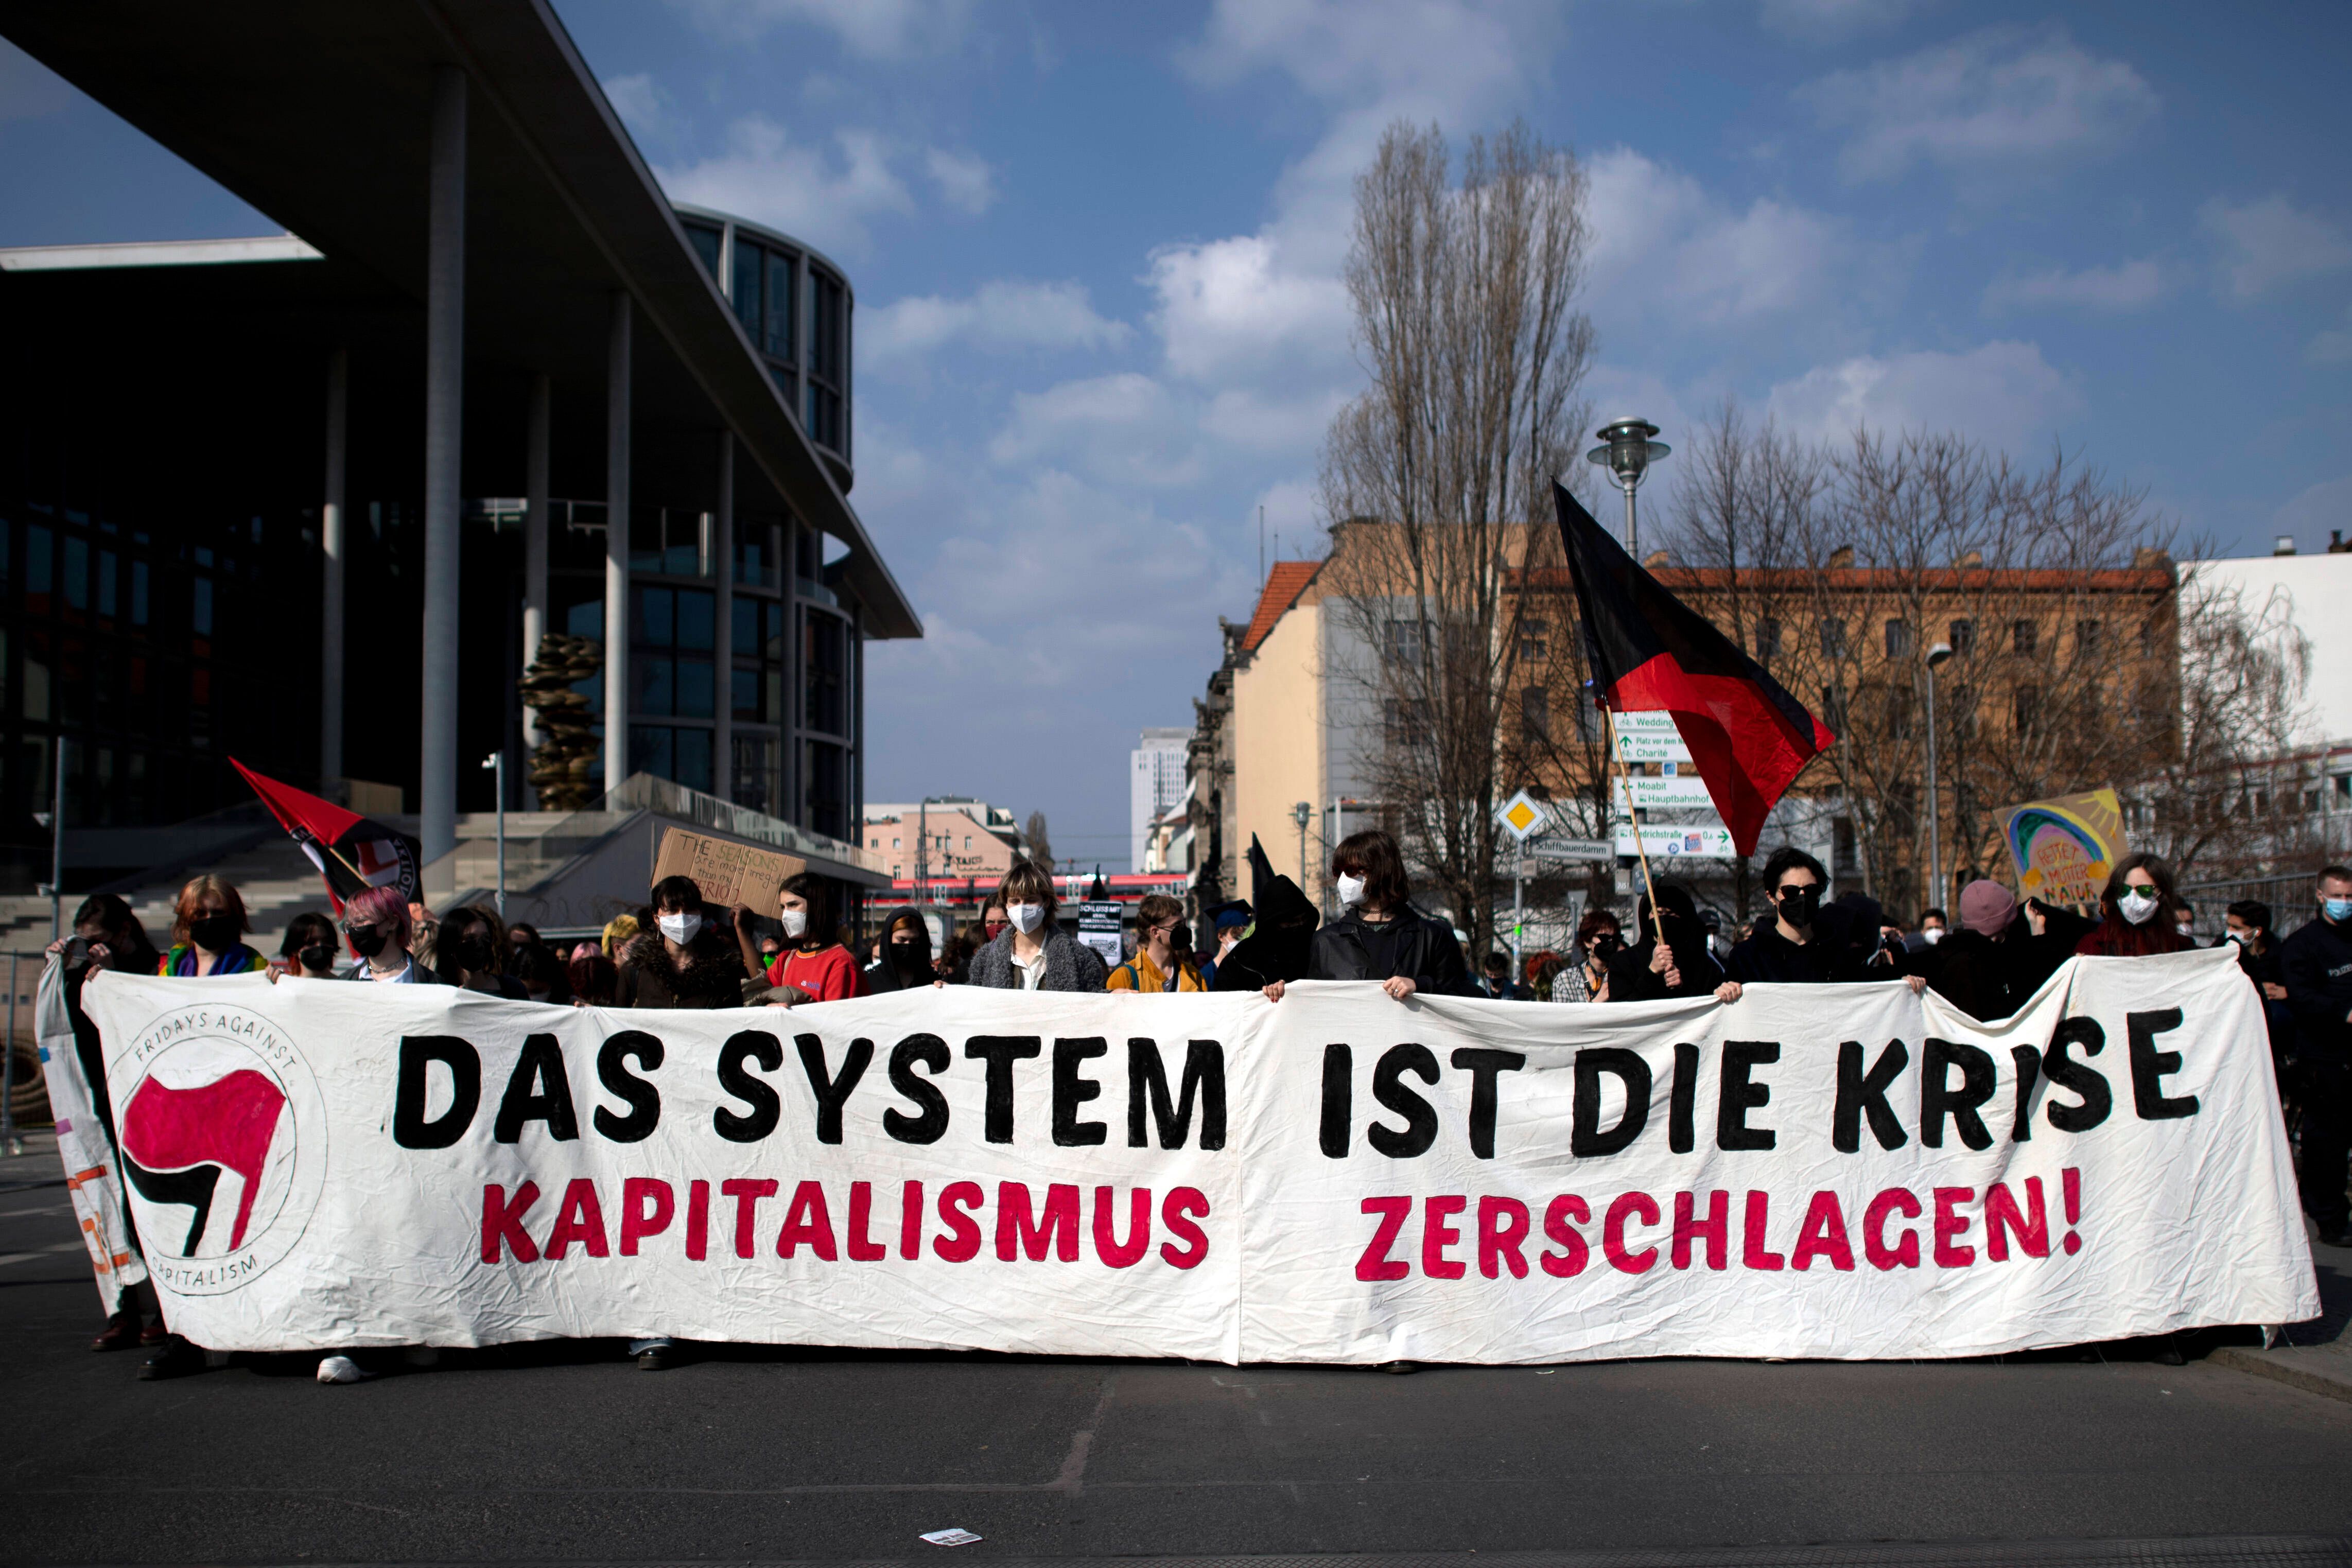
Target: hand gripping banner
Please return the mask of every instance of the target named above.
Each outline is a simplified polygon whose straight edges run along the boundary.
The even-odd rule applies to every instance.
[[[783,1010],[688,1013],[551,1008],[432,987],[100,976],[85,994],[102,1028],[136,1226],[173,1327],[210,1349],[305,1349],[614,1336],[1284,1362],[1539,1362],[1653,1355],[1941,1357],[2083,1342],[2209,1325],[2296,1321],[2319,1310],[2258,1002],[2228,952],[2073,961],[2015,1018],[1986,1026],[1899,985],[1748,987],[1743,1000],[1578,1006],[1386,996],[1374,985],[1301,984],[1276,1005],[1252,994],[1070,996],[949,988]]]

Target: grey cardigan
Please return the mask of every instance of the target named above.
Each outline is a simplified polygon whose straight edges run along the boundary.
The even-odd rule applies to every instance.
[[[1047,934],[1044,943],[1045,971],[1037,988],[1042,991],[1083,993],[1105,991],[1108,971],[1100,954],[1058,931]],[[1009,928],[974,954],[970,970],[971,985],[1008,989],[1022,988],[1021,973],[1012,961],[1013,933]]]

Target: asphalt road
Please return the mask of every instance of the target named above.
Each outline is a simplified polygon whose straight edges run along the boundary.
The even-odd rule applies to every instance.
[[[662,1373],[641,1373],[609,1342],[446,1356],[440,1367],[341,1387],[316,1384],[311,1358],[270,1358],[157,1384],[134,1380],[141,1355],[87,1352],[100,1318],[61,1187],[0,1193],[0,1316],[11,1358],[0,1388],[0,1560],[31,1563],[869,1558],[927,1552],[917,1533],[958,1525],[986,1537],[967,1556],[1447,1552],[1720,1544],[2335,1533],[2352,1528],[2352,1405],[2207,1363],[2167,1369],[2122,1346],[2091,1359],[1862,1364],[1662,1361],[1531,1369],[1433,1368],[1406,1378],[1362,1371],[794,1351],[731,1351]],[[30,1161],[0,1168],[0,1179],[47,1176]]]

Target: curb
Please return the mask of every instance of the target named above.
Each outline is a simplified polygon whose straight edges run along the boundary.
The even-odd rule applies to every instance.
[[[2227,1346],[2213,1350],[2204,1358],[2206,1362],[2279,1382],[2313,1394],[2352,1402],[2352,1357],[2332,1349],[2263,1349]]]

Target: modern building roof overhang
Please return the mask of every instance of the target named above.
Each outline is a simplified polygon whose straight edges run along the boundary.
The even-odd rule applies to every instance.
[[[542,0],[392,0],[356,5],[258,0],[223,9],[143,0],[16,0],[0,17],[0,33],[342,268],[363,268],[403,297],[425,298],[432,84],[438,68],[458,66],[468,75],[466,342],[468,363],[543,373],[584,393],[602,389],[611,296],[625,288],[640,314],[633,391],[635,421],[642,429],[731,428],[752,471],[797,517],[848,547],[838,572],[865,607],[864,630],[874,637],[919,637],[921,623],[816,449],[807,440],[687,238],[670,205],[551,6]],[[201,258],[156,255],[147,264],[186,265]]]

